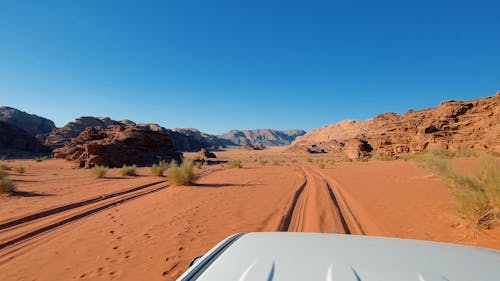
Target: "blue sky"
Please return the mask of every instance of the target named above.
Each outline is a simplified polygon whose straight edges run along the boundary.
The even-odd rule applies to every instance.
[[[105,0],[51,1],[0,0],[0,105],[11,106],[52,119],[59,127],[81,115],[108,116],[114,119],[126,118],[139,122],[155,122],[167,127],[194,127],[210,133],[222,133],[231,129],[272,128],[280,129],[301,128],[308,130],[347,119],[366,119],[385,111],[403,113],[409,109],[432,107],[447,99],[473,99],[491,95],[500,90],[500,1],[189,1],[109,1]]]

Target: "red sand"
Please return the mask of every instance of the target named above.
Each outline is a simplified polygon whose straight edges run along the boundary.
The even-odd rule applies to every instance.
[[[13,166],[21,164],[28,170],[24,175],[11,174],[19,190],[35,194],[51,194],[51,196],[13,197],[0,197],[4,212],[0,216],[0,224],[31,214],[91,198],[151,183],[161,182],[155,185],[108,199],[47,216],[13,229],[0,229],[0,244],[33,230],[69,219],[66,223],[12,245],[0,249],[0,280],[173,280],[185,270],[193,257],[204,253],[222,239],[236,232],[288,230],[293,231],[346,232],[441,241],[476,245],[500,249],[500,228],[477,233],[475,238],[456,216],[448,189],[439,180],[424,170],[404,161],[327,164],[325,170],[305,161],[305,156],[296,156],[271,149],[267,151],[250,151],[232,150],[216,154],[223,158],[242,158],[244,163],[244,169],[229,169],[219,165],[202,168],[199,185],[187,187],[169,187],[164,178],[145,176],[150,173],[148,168],[139,169],[140,177],[118,177],[118,169],[111,170],[107,179],[93,179],[88,170],[74,170],[66,161],[50,160],[39,163],[32,161],[18,161],[5,164]],[[104,206],[111,201],[120,203],[82,217],[77,216]],[[259,158],[270,160],[264,167],[258,163]],[[273,166],[273,160],[286,160],[279,166]],[[339,220],[338,211],[343,213],[346,222]]]

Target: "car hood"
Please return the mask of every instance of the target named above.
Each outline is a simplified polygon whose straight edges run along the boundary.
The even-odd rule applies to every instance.
[[[285,281],[298,280],[351,280],[355,281],[366,280],[414,280],[418,281],[455,280],[500,280],[500,252],[495,250],[441,243],[402,239],[348,235],[301,233],[250,233],[242,235],[233,241],[208,261],[200,261],[198,265],[204,264],[202,269],[194,267],[189,270],[199,270],[193,280],[216,281],[281,280]],[[208,259],[208,254],[204,256]]]

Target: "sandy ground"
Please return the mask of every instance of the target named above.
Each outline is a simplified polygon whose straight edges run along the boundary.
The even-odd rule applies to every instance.
[[[474,234],[456,216],[448,189],[437,178],[410,162],[398,161],[374,161],[359,163],[329,163],[324,156],[325,168],[319,168],[316,157],[281,153],[283,148],[273,148],[263,151],[242,151],[237,149],[216,153],[220,159],[243,159],[243,169],[228,168],[223,165],[205,166],[196,172],[202,176],[196,186],[170,187],[165,178],[149,176],[149,168],[140,168],[138,177],[120,177],[118,169],[112,169],[104,179],[94,179],[88,170],[72,169],[70,163],[62,160],[50,160],[39,162],[28,160],[3,163],[12,166],[22,165],[27,168],[25,174],[10,173],[19,190],[25,193],[18,196],[1,196],[0,201],[3,211],[0,215],[0,280],[173,280],[185,270],[193,257],[203,254],[218,242],[233,233],[255,231],[303,231],[375,235],[440,241],[482,246],[500,249],[500,227]],[[473,160],[459,160],[456,164],[466,171]]]

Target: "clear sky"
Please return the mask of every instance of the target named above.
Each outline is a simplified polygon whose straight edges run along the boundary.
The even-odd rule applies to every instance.
[[[405,1],[271,1],[196,1],[184,0],[172,1],[76,0],[50,1],[0,0],[0,103],[52,119],[59,127],[81,115],[108,116],[114,119],[130,119],[137,122],[155,122],[167,127],[194,127],[209,133],[222,133],[231,129],[274,128],[278,129],[299,128],[308,130],[347,119],[366,119],[385,111],[403,113],[407,110],[432,107],[447,99],[472,99],[492,95],[500,90],[500,1],[443,1],[437,0]]]

